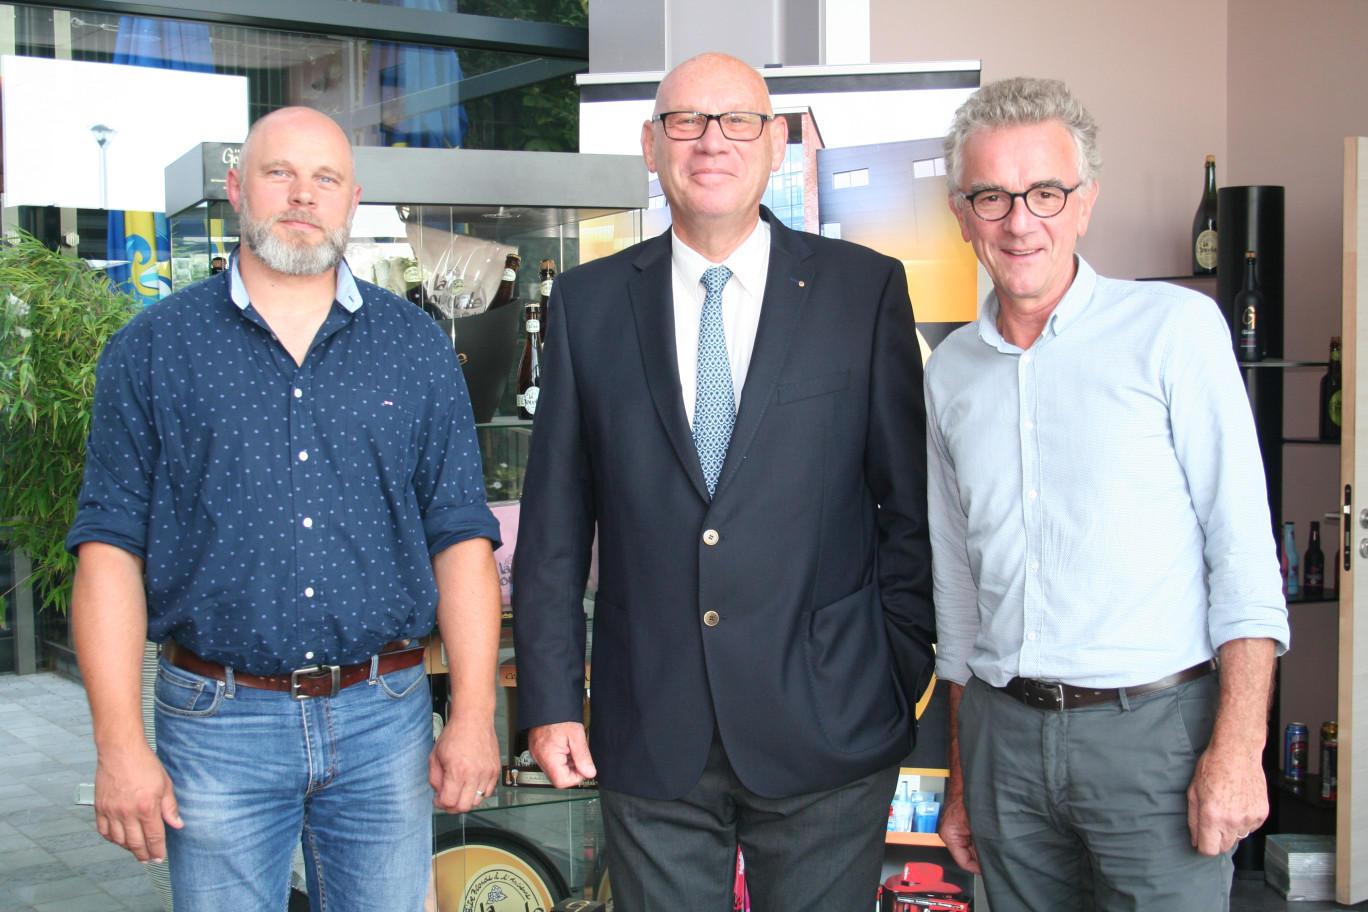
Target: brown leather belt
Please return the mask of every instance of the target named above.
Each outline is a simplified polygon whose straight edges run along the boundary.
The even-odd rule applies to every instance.
[[[995,688],[1029,707],[1056,712],[1081,707],[1118,702],[1123,690],[1127,697],[1137,697],[1153,693],[1201,678],[1215,669],[1217,663],[1212,659],[1152,682],[1131,687],[1102,689],[1079,687],[1063,683],[1013,677],[1005,686]]]
[[[296,700],[322,696],[335,696],[342,689],[370,678],[371,664],[370,659],[351,665],[315,665],[276,675],[256,675],[234,670],[233,679],[236,684],[247,687],[287,692]],[[162,644],[162,656],[172,665],[200,675],[222,681],[227,681],[226,668],[221,664],[201,657],[171,639]],[[384,674],[418,665],[424,661],[425,647],[411,638],[388,643],[380,652],[377,673]]]

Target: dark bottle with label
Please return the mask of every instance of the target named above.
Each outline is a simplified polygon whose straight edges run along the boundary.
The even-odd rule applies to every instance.
[[[1207,155],[1205,167],[1205,188],[1194,218],[1192,233],[1193,275],[1214,275],[1217,271],[1217,208],[1218,200],[1214,156]]]
[[[1263,360],[1266,348],[1264,323],[1266,314],[1263,296],[1258,286],[1256,253],[1251,251],[1246,253],[1243,287],[1234,297],[1234,310],[1238,330],[1235,341],[1237,360],[1244,362],[1255,362]]]
[[[520,265],[520,255],[510,253],[507,256],[500,284],[493,298],[487,306],[486,311],[491,311],[509,304],[514,300],[518,270]]]
[[[1305,598],[1314,599],[1324,597],[1324,581],[1325,559],[1320,542],[1320,523],[1313,520],[1310,524],[1310,540],[1303,562],[1303,590]]]
[[[548,304],[556,272],[555,260],[548,258],[540,261],[540,296],[541,318],[541,331],[539,341],[545,341],[549,312]]]
[[[1321,379],[1320,396],[1319,437],[1323,440],[1340,440],[1342,420],[1342,345],[1340,336],[1332,336],[1330,344],[1329,365],[1326,375]]]
[[[534,419],[540,388],[540,364],[541,342],[540,305],[538,302],[529,302],[525,307],[526,333],[524,348],[518,369],[517,404],[519,417],[528,420]]]

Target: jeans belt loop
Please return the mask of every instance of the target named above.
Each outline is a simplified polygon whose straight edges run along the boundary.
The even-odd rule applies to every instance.
[[[370,666],[370,672],[367,681],[368,686],[374,686],[379,678],[379,671],[378,667],[381,655],[377,653],[371,657]]]
[[[228,666],[224,666],[224,680],[223,685],[225,692],[225,697],[230,699],[235,696],[236,684],[233,669]]]
[[[290,694],[292,699],[298,701],[309,699],[313,696],[325,696],[335,697],[341,689],[341,665],[316,665],[294,670],[290,677]],[[331,685],[330,692],[326,694],[310,695],[300,693],[300,676],[315,677],[322,677],[329,674],[331,678]]]

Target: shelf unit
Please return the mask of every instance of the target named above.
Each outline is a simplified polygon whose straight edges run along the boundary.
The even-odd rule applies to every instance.
[[[1261,869],[1263,865],[1264,838],[1273,833],[1333,833],[1335,829],[1334,803],[1319,802],[1319,776],[1309,777],[1305,786],[1295,787],[1286,781],[1282,772],[1283,733],[1281,729],[1282,665],[1280,661],[1271,709],[1264,761],[1269,790],[1269,817],[1252,837],[1239,844],[1235,857],[1237,868]],[[1328,369],[1328,362],[1271,358],[1261,362],[1242,362],[1240,366],[1255,419],[1259,443],[1264,462],[1268,497],[1275,539],[1281,544],[1282,527],[1283,451],[1284,446],[1311,447],[1338,447],[1339,442],[1305,437],[1287,437],[1283,435],[1284,379],[1287,371]],[[1326,606],[1338,607],[1338,591],[1332,590],[1311,599],[1300,593],[1287,598],[1288,611]],[[1339,561],[1339,542],[1323,543],[1328,561]],[[1313,780],[1315,793],[1308,792]]]

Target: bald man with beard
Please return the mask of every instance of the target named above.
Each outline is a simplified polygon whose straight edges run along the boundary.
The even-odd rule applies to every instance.
[[[169,860],[177,912],[285,909],[294,847],[303,840],[309,899],[315,910],[422,910],[431,865],[431,805],[464,812],[493,790],[499,767],[493,712],[500,595],[492,552],[499,530],[486,504],[469,398],[454,351],[431,319],[402,299],[353,277],[343,258],[359,196],[348,138],[332,120],[310,109],[286,107],[256,122],[226,183],[240,220],[242,243],[226,270],[149,307],[112,338],[100,360],[83,492],[68,547],[78,554],[72,621],[77,655],[90,700],[98,758],[95,808],[99,832],[143,861]],[[452,717],[434,748],[422,637],[437,625],[451,662]],[[147,638],[162,644],[155,690],[157,753],[142,738],[140,660]]]

